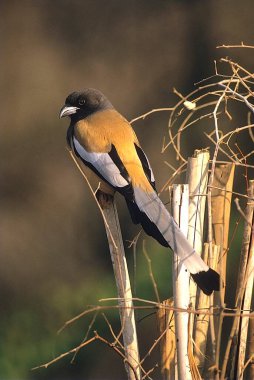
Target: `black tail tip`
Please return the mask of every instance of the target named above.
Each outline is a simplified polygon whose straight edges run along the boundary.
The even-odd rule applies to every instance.
[[[202,271],[200,272],[195,274],[191,274],[191,275],[193,279],[201,290],[207,295],[209,295],[214,291],[219,291],[220,289],[220,278],[219,274],[215,271],[212,269],[210,267],[208,271]]]

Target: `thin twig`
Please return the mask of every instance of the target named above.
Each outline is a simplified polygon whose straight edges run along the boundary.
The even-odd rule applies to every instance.
[[[223,45],[225,44],[217,46],[216,48],[249,48],[253,49],[254,47],[253,45],[245,45],[242,41],[241,44],[235,45]]]
[[[41,368],[47,368],[52,364],[69,355],[72,353],[76,353],[78,351],[82,348],[93,342],[97,339],[95,335],[94,337],[93,337],[85,342],[84,342],[78,346],[58,356],[52,360],[46,363],[33,368],[31,369],[34,370]]]
[[[160,299],[158,289],[157,284],[154,277],[152,269],[152,265],[151,260],[147,252],[145,245],[145,240],[143,240],[143,253],[147,261],[148,265],[149,273],[153,286],[156,298],[158,303],[160,303]]]
[[[124,362],[128,364],[128,365],[131,369],[133,373],[136,380],[139,380],[139,377],[136,371],[136,370],[130,362],[120,350],[116,347],[114,343],[110,343],[109,341],[102,337],[95,331],[95,338],[105,344],[109,347],[113,349],[123,360]]]
[[[225,84],[219,83],[220,86],[225,89],[227,93],[230,93],[235,96],[242,100],[252,112],[254,112],[254,108],[252,104],[247,100],[246,96],[244,96],[234,91],[229,87],[224,85]]]
[[[94,324],[98,314],[98,313],[99,312],[95,313],[88,327],[87,333],[86,334],[82,342],[83,343],[87,341],[88,335],[89,335],[92,328]],[[71,363],[74,363],[74,361],[79,351],[78,349],[73,356],[72,361],[71,359]]]
[[[130,123],[131,124],[137,121],[138,120],[142,119],[143,120],[148,116],[153,113],[165,111],[171,111],[174,109],[172,108],[158,108],[160,109],[155,109],[148,111],[148,112],[141,115],[131,120]]]

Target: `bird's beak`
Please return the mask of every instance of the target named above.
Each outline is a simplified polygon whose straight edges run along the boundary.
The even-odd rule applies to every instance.
[[[59,118],[63,118],[64,117],[69,116],[76,113],[79,108],[79,107],[70,106],[68,105],[64,105],[60,111]]]

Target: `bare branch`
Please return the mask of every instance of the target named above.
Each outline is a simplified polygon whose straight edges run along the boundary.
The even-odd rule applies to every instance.
[[[242,41],[241,44],[237,45],[223,45],[225,44],[217,46],[216,48],[249,48],[253,49],[254,47],[253,45],[245,45]]]

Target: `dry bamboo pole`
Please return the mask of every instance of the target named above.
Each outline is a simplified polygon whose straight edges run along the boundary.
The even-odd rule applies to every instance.
[[[188,326],[189,314],[186,312],[174,311],[175,325],[175,332],[177,359],[177,378],[180,380],[191,380],[192,378],[188,354],[188,347],[189,333]],[[188,271],[180,261],[175,252],[173,255],[173,286],[174,304],[176,308],[188,309],[190,301],[189,294],[189,284],[190,280]],[[173,216],[175,220],[179,225],[183,233],[187,236],[188,228],[188,210],[189,196],[188,185],[173,185],[173,200],[172,200]]]
[[[132,299],[132,294],[128,269],[125,254],[118,215],[113,193],[111,190],[111,195],[103,193],[99,188],[95,191],[88,178],[89,178],[90,173],[87,167],[85,167],[81,161],[75,157],[75,156],[70,149],[69,153],[74,162],[88,186],[97,204],[102,215],[108,240],[113,267],[117,288],[119,301],[118,302],[120,307],[119,310],[121,322],[121,332],[123,336],[123,340],[125,352],[125,366],[128,378],[128,380],[141,380],[141,373],[139,352],[136,328],[134,309]]]
[[[196,316],[196,320],[194,334],[195,361],[200,371],[204,376],[209,366],[206,362],[207,355],[206,354],[206,348],[207,342],[210,317],[208,314],[202,314]],[[203,259],[212,269],[216,270],[217,266],[219,251],[219,247],[213,244],[212,248],[213,256],[208,259],[209,251],[209,244],[205,242],[204,247],[204,252]],[[210,296],[205,295],[202,291],[197,299],[196,310],[201,312],[209,310],[213,303],[213,294]]]
[[[201,255],[203,246],[203,240],[204,220],[208,179],[209,159],[210,155],[208,150],[195,150],[194,155],[188,159],[187,172],[186,179],[189,185],[189,193],[190,191],[189,207],[188,238],[189,242],[193,245],[194,249]],[[204,353],[206,341],[206,337],[208,325],[205,321],[208,317],[205,317],[203,322],[199,318],[198,327],[197,324],[198,316],[193,316],[190,321],[190,330],[193,334],[194,342],[194,356],[196,364],[200,369],[203,365]],[[194,281],[190,281],[190,300],[193,308],[197,307],[203,309],[209,307],[208,302],[209,298],[201,292],[197,292],[197,287]]]
[[[251,307],[253,290],[254,274],[254,220],[252,214],[252,219],[249,228],[251,229],[250,238],[250,244],[248,248],[248,254],[244,285],[245,290],[243,298],[242,309],[243,310],[242,315],[250,312]],[[245,367],[245,359],[247,344],[247,340],[249,321],[249,316],[241,319],[240,337],[239,346],[238,358],[237,373],[237,379],[242,380],[243,378]],[[254,202],[253,198],[254,192],[254,181],[249,181],[249,187],[248,192],[249,200],[248,202],[253,211]]]
[[[228,242],[229,228],[231,205],[232,193],[235,165],[231,163],[218,165],[215,169],[214,178],[212,185],[211,197],[212,217],[213,237],[214,243],[220,247],[220,253],[218,269],[219,270],[223,286],[221,290],[221,294],[215,297],[215,302],[220,304],[221,298],[224,300],[226,280],[226,270],[227,258]]]
[[[242,314],[248,314],[251,309],[251,304],[253,293],[254,269],[254,240],[252,237],[252,241],[249,254],[248,267],[247,266],[246,281],[247,279],[243,305],[243,310]],[[240,339],[239,346],[238,364],[237,369],[237,378],[240,380],[244,379],[243,378],[245,367],[245,360],[247,344],[247,340],[249,321],[249,317],[242,318],[241,323]]]
[[[189,192],[190,196],[189,203],[189,211],[188,234],[188,239],[197,253],[201,255],[203,246],[203,237],[204,221],[206,198],[208,179],[209,157],[209,151],[205,150],[195,150],[194,155],[188,159],[186,181],[189,185]],[[195,307],[196,299],[196,293],[197,287],[194,281],[190,281],[190,300],[193,308]]]
[[[163,306],[158,310],[157,315],[159,330],[160,334],[162,337],[160,341],[161,361],[161,372],[163,380],[171,380],[175,379],[175,369],[176,371],[175,365],[176,347],[175,336],[174,315],[173,311],[168,309],[168,305],[170,307],[174,306],[173,299],[169,299],[162,302]]]
[[[241,251],[240,256],[240,261],[238,275],[236,295],[236,299],[235,303],[236,311],[239,314],[242,308],[243,299],[245,286],[245,276],[247,267],[249,247],[251,238],[251,225],[253,217],[254,206],[253,202],[248,202],[245,211],[245,218]],[[232,379],[235,375],[237,365],[236,364],[236,357],[239,337],[240,317],[235,317],[233,323],[230,334],[225,353],[224,362],[223,360],[221,375],[221,379],[224,379],[226,374],[229,358],[231,355],[231,365],[230,376]],[[253,180],[252,183],[252,190],[248,189],[249,194],[251,190],[253,195]],[[233,342],[234,344],[233,349],[232,346]]]
[[[247,347],[247,355],[249,362],[249,363],[246,369],[246,378],[249,379],[254,379],[254,318],[252,318],[250,319],[249,328],[248,338]]]
[[[118,294],[119,301],[122,332],[126,358],[125,365],[128,377],[129,380],[137,380],[141,379],[140,362],[136,329],[134,310],[132,299],[132,294],[127,264],[124,249],[120,227],[116,205],[113,196],[103,193],[100,190],[97,195],[106,223],[105,224],[112,262],[114,271]]]
[[[214,306],[217,306],[223,309],[225,305],[224,304],[226,279],[227,254],[228,248],[228,242],[230,218],[231,204],[235,165],[231,163],[218,165],[215,169],[211,192],[211,207],[212,217],[213,239],[214,244],[220,247],[220,250],[217,268],[221,278],[221,286],[220,293],[216,293],[213,298]],[[218,369],[217,367],[220,354],[220,345],[216,343],[221,342],[221,336],[223,320],[223,313],[221,313],[219,317],[212,316],[210,319],[211,347],[212,362],[215,363],[214,370],[214,378],[218,378]]]
[[[193,331],[195,361],[197,365],[201,372],[203,372],[205,360],[205,352],[206,348],[207,336],[209,324],[209,314],[201,314],[195,316],[195,327]],[[196,308],[197,311],[204,311],[209,310],[209,304],[210,306],[209,297],[201,291],[197,299]],[[204,253],[203,258],[206,263],[208,263],[208,251],[209,247],[208,243],[204,243]]]
[[[213,377],[217,380],[219,379],[219,350],[217,350],[217,347],[220,347],[221,340],[221,336],[222,322],[219,326],[218,333],[216,333],[215,324],[215,318],[213,313],[209,316],[210,344],[207,348],[206,355],[207,361],[204,367],[208,367],[207,366],[209,359],[209,353],[212,360],[212,364],[213,362],[212,369],[213,373],[211,373],[211,362],[209,366],[211,379],[213,375]],[[212,254],[208,258],[208,265],[213,269],[217,271],[218,267],[218,261],[220,253],[220,246],[213,244],[212,247]],[[214,303],[215,293],[212,293],[209,298],[209,304],[211,311],[214,307]],[[210,249],[208,253],[210,254]]]

